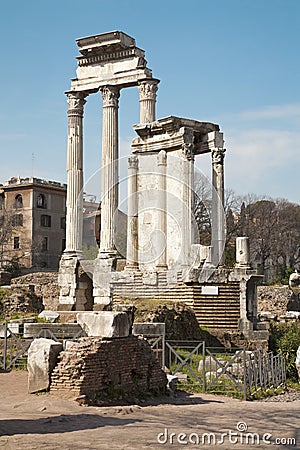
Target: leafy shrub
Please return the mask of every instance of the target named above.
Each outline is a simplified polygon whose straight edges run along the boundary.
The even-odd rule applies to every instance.
[[[269,339],[270,350],[276,353],[281,353],[286,357],[287,378],[297,381],[297,372],[295,364],[297,350],[300,345],[300,324],[297,322],[293,322],[291,323],[272,323],[270,329],[270,341]]]

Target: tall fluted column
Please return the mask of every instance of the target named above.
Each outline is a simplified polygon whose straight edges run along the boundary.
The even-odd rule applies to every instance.
[[[119,88],[115,86],[107,86],[102,88],[103,108],[102,143],[102,165],[101,188],[102,192],[101,209],[101,230],[99,256],[104,255],[111,256],[116,254],[114,238],[115,231],[114,214],[117,214],[118,204],[118,110]]]
[[[66,248],[64,253],[72,254],[80,256],[82,249],[82,235],[83,213],[83,129],[82,128],[84,104],[86,103],[85,98],[87,94],[83,92],[68,92],[68,139],[67,162],[67,202],[66,225]]]
[[[158,225],[158,232],[157,236],[158,238],[157,247],[159,254],[157,261],[156,267],[159,269],[163,269],[167,268],[167,257],[166,253],[167,239],[167,225],[166,221],[167,207],[166,177],[167,156],[166,151],[162,150],[158,154],[157,159],[158,171],[157,169],[158,177],[158,188],[157,203]]]
[[[181,149],[183,158],[182,171],[182,200],[183,204],[182,206],[184,213],[183,217],[182,230],[183,235],[182,244],[182,262],[183,266],[190,267],[191,246],[194,241],[193,229],[192,224],[193,224],[194,198],[194,133],[190,130],[185,130],[184,138],[184,142]]]
[[[127,224],[128,222],[127,231],[127,244],[126,267],[128,269],[138,269],[138,215],[137,183],[138,157],[135,155],[131,155],[128,159],[128,217]]]
[[[208,133],[208,143],[211,150],[212,158],[212,183],[213,187],[212,198],[212,245],[213,255],[212,257],[214,266],[223,266],[225,262],[225,229],[226,225],[225,221],[224,204],[224,162],[225,150],[223,147],[224,143],[223,138],[223,133],[217,132]]]
[[[139,92],[140,98],[140,123],[147,123],[155,121],[156,117],[156,92],[157,94],[159,80],[155,79],[147,79],[139,82],[138,85]]]

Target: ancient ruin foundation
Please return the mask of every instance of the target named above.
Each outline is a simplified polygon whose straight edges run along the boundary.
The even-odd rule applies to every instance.
[[[92,337],[82,338],[79,343],[68,343],[67,349],[60,354],[60,361],[52,373],[51,392],[64,397],[75,397],[83,403],[92,404],[100,404],[108,400],[118,399],[129,400],[155,394],[161,394],[165,392],[167,380],[148,342],[135,336],[114,339],[103,339]]]
[[[77,73],[68,92],[68,147],[67,170],[68,175],[66,248],[61,259],[59,276],[60,292],[60,309],[69,310],[91,309],[97,310],[110,309],[113,299],[129,296],[167,296],[178,300],[178,287],[183,301],[187,292],[197,292],[197,296],[192,295],[189,304],[194,308],[204,309],[214,320],[213,327],[236,328],[248,333],[265,332],[257,326],[257,309],[256,288],[259,278],[249,265],[248,239],[244,236],[238,240],[237,264],[234,271],[224,269],[225,226],[224,219],[224,160],[225,152],[223,135],[218,124],[171,116],[156,120],[156,99],[159,80],[153,77],[144,57],[144,51],[138,48],[133,38],[121,32],[111,32],[76,40],[79,52]],[[103,102],[101,200],[101,234],[99,252],[95,262],[82,261],[83,133],[82,124],[86,97],[101,92]],[[127,247],[125,270],[116,271],[119,255],[115,232],[115,216],[118,209],[118,157],[119,153],[118,122],[118,102],[121,88],[138,86],[140,101],[140,124],[133,126],[137,136],[132,142],[131,153],[128,159],[128,183],[127,202],[128,206]],[[199,242],[193,214],[194,190],[194,159],[206,153],[211,154],[212,178],[211,246],[204,246]],[[224,321],[229,304],[234,314]],[[82,276],[82,271],[89,274],[90,282]],[[231,295],[233,283],[237,290]],[[226,295],[231,301],[226,303]]]

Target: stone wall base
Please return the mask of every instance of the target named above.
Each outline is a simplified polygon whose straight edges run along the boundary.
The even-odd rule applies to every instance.
[[[75,398],[82,403],[92,405],[99,405],[114,400],[126,400],[130,401],[144,397],[148,394],[161,394],[165,392],[167,380],[148,342],[141,338],[134,336],[112,339],[82,338],[79,343],[69,343],[66,350],[60,353],[60,361],[52,373],[52,380],[50,390],[53,394],[69,398]]]

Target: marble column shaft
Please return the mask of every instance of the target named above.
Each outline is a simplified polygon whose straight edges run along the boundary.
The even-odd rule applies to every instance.
[[[128,225],[127,240],[126,268],[129,269],[133,269],[138,267],[138,206],[137,187],[138,157],[135,155],[131,155],[128,159],[128,217],[127,221]]]
[[[99,254],[108,254],[106,255],[116,254],[114,238],[115,230],[114,215],[117,214],[118,204],[118,110],[119,88],[114,86],[107,86],[102,88],[103,108],[102,143],[102,165],[101,188],[102,193],[101,208],[101,230]]]
[[[83,128],[83,115],[86,93],[76,92],[67,92],[68,100],[68,139],[67,162],[67,194],[66,233],[66,246],[65,253],[71,253],[75,255],[80,255],[82,248],[82,235],[83,213]]]
[[[225,230],[226,224],[225,224],[224,201],[224,162],[225,150],[223,147],[224,142],[223,139],[223,134],[219,132],[211,132],[209,135],[209,143],[212,155],[212,183],[213,187],[212,194],[212,230],[213,264],[216,266],[223,266],[225,263]]]
[[[159,240],[158,245],[158,249],[160,253],[157,261],[156,268],[163,269],[167,268],[167,262],[166,260],[167,256],[166,252],[167,240],[167,200],[166,181],[166,177],[167,155],[165,150],[161,150],[157,156],[157,160],[158,188],[157,203],[158,225],[158,233]]]
[[[156,117],[156,92],[157,94],[159,80],[153,79],[148,79],[138,82],[138,86],[140,98],[140,123],[149,123],[155,121]]]

